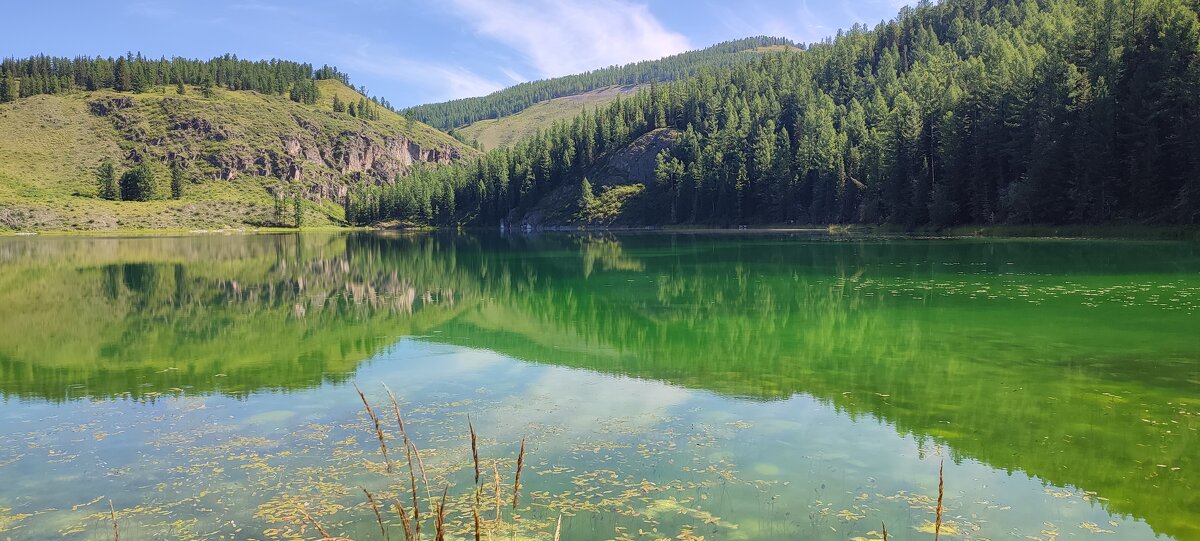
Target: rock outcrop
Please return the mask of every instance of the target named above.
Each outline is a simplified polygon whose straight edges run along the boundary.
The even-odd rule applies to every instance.
[[[237,104],[195,100],[190,97],[169,96],[145,101],[121,95],[98,97],[88,102],[88,110],[92,115],[106,119],[119,134],[124,155],[130,161],[156,160],[164,163],[175,161],[187,168],[194,179],[208,178],[230,181],[243,177],[274,178],[291,187],[289,191],[300,189],[313,199],[345,199],[349,182],[390,183],[419,163],[447,164],[462,157],[460,149],[452,144],[449,138],[438,146],[423,146],[406,135],[403,129],[384,123],[353,122],[358,128],[346,130],[348,116],[338,117],[328,113],[313,114],[309,111],[295,111],[281,119],[273,112],[239,110]]]

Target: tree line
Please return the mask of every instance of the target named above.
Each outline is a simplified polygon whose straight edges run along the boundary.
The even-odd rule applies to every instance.
[[[687,52],[657,60],[645,61],[600,69],[580,74],[520,84],[485,96],[417,106],[403,111],[418,120],[443,130],[458,128],[483,119],[492,119],[515,114],[539,102],[613,86],[637,85],[681,79],[696,74],[702,69],[730,66],[749,62],[760,55],[754,50],[770,47],[798,47],[792,41],[783,38],[753,37],[723,43],[701,50]]]
[[[249,90],[278,95],[289,94],[294,101],[314,104],[319,96],[313,81],[331,79],[350,85],[348,77],[333,67],[326,66],[316,69],[309,64],[280,60],[251,61],[228,55],[207,60],[179,58],[150,59],[130,53],[120,57],[56,57],[41,55],[23,59],[9,58],[0,61],[0,103],[41,94],[55,94],[81,90],[91,91],[105,89],[134,92],[142,92],[169,85],[190,85],[205,88],[221,87],[230,90]]]
[[[659,157],[655,183],[646,190],[658,211],[649,223],[741,224],[764,223],[888,223],[907,227],[1008,223],[1090,223],[1112,221],[1193,224],[1200,220],[1200,29],[1198,0],[947,0],[903,9],[897,18],[870,29],[858,25],[800,53],[768,55],[750,64],[704,70],[697,76],[652,88],[561,123],[509,149],[498,149],[472,162],[415,173],[388,186],[358,188],[346,202],[350,219],[359,223],[392,218],[489,225],[526,210],[555,188],[578,186],[613,152],[653,129],[679,130],[679,144]]]

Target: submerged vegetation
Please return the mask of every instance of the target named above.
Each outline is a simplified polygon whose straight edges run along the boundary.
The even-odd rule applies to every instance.
[[[363,389],[380,423],[390,460],[384,462],[372,419],[343,406],[350,379],[387,381],[408,397],[404,428],[416,446],[424,532],[436,530],[431,517],[447,485],[447,530],[468,537],[474,526],[471,497],[460,489],[479,480],[494,497],[493,455],[502,478],[504,507],[511,509],[520,434],[529,434],[517,510],[523,530],[545,537],[562,511],[567,540],[584,531],[619,527],[707,535],[703,528],[817,536],[833,527],[867,537],[883,519],[891,532],[936,527],[936,478],[859,480],[818,490],[838,476],[799,468],[788,457],[840,455],[892,457],[895,445],[948,459],[942,534],[1016,526],[1013,495],[997,487],[1031,478],[1046,510],[1070,503],[1090,510],[1089,527],[1126,532],[1139,519],[1155,532],[1186,540],[1193,532],[1196,425],[1194,316],[1200,309],[1196,246],[1161,242],[865,239],[849,234],[810,238],[768,235],[498,236],[357,234],[114,239],[96,238],[3,239],[0,243],[0,320],[0,391],[11,407],[12,438],[0,444],[0,470],[16,490],[118,445],[144,445],[147,454],[79,487],[80,495],[113,497],[124,536],[155,530],[159,506],[181,507],[212,531],[223,514],[286,537],[308,522],[295,510],[298,502],[329,531],[369,540],[380,533],[359,485],[371,492],[387,522],[391,499],[412,492],[389,397]],[[42,533],[52,523],[36,512],[61,505],[38,497],[16,505],[0,499],[0,522]],[[107,482],[131,483],[147,460],[164,492],[133,495],[103,490]],[[34,432],[20,421],[48,404],[71,413]],[[179,475],[214,492],[193,500],[170,487]],[[168,411],[131,422],[120,418],[128,408]],[[812,516],[787,519],[775,496]],[[996,470],[995,488],[978,486],[981,473]],[[84,450],[62,454],[63,437]],[[99,521],[72,514],[89,530]],[[831,416],[808,422],[814,408]],[[682,393],[693,406],[674,406]]]

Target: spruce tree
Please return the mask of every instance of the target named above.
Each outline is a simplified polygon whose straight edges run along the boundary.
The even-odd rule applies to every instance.
[[[148,201],[153,198],[155,190],[155,180],[153,172],[147,162],[142,162],[122,175],[119,182],[120,196],[121,200],[128,201]]]
[[[302,198],[300,193],[296,192],[293,196],[293,209],[295,228],[301,228],[303,224],[303,213]]]
[[[115,175],[115,168],[110,160],[104,160],[97,169],[96,173],[98,188],[98,196],[103,199],[110,200],[114,200],[118,199],[118,193]]]
[[[10,73],[6,73],[0,80],[0,103],[12,102],[16,100],[18,96],[18,84],[16,80]]]
[[[582,220],[586,220],[590,218],[591,211],[595,204],[595,199],[592,186],[588,178],[584,177],[580,184],[580,194],[577,203],[579,213],[578,217]]]
[[[115,65],[115,89],[119,91],[127,91],[132,90],[133,85],[129,65],[125,58],[119,56]]]
[[[171,198],[177,200],[183,198],[184,184],[184,176],[182,168],[177,161],[172,161],[171,166]]]

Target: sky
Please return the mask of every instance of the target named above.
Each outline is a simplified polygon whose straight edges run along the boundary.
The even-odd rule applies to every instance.
[[[0,41],[0,57],[22,57],[40,54],[59,56],[115,56],[131,51],[151,56],[209,58],[229,53],[248,59],[277,58],[337,67],[350,75],[352,82],[400,107],[486,94],[520,82],[572,74],[607,66],[657,58],[746,36],[771,35],[807,43],[821,40],[856,23],[874,24],[894,17],[906,0],[352,0],[330,1],[306,0],[42,0],[6,6]]]

